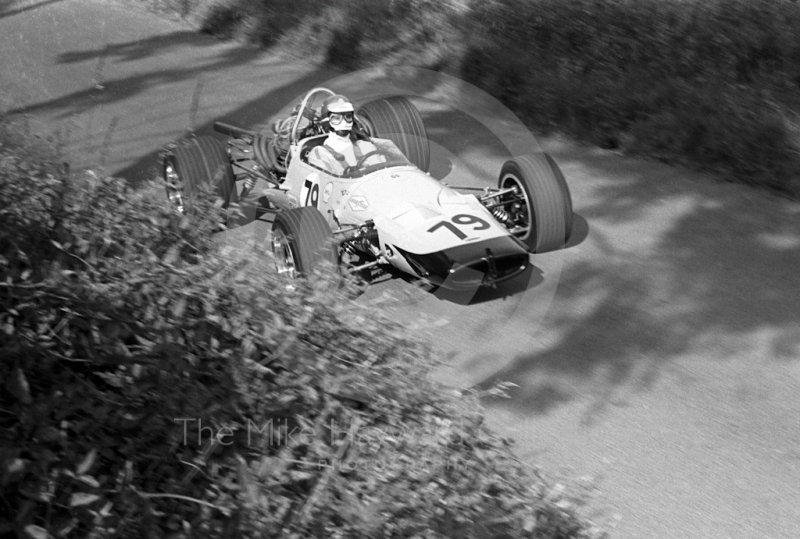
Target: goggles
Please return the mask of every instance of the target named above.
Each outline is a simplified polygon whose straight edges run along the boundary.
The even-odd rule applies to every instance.
[[[348,122],[352,122],[354,117],[354,112],[346,112],[344,113],[330,113],[329,117],[329,121],[331,125],[338,125],[344,121]]]

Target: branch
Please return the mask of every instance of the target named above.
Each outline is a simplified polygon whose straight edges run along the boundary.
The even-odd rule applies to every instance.
[[[212,503],[182,495],[165,493],[145,493],[137,490],[131,486],[132,490],[141,497],[149,499],[160,498],[165,498],[174,499],[191,502],[219,510],[224,513],[229,513],[230,509],[213,504]]]
[[[190,469],[181,481],[179,485],[184,486],[193,480],[198,471],[207,477],[209,477],[198,467],[182,460],[180,461],[194,467]],[[214,443],[214,438],[212,437],[207,443],[201,456],[202,462],[207,462],[212,453],[215,449],[217,444]]]

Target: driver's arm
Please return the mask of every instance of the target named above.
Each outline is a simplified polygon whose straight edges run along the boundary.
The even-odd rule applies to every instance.
[[[321,168],[334,174],[341,175],[344,171],[344,167],[327,149],[322,146],[316,146],[309,152],[308,161],[311,165]]]

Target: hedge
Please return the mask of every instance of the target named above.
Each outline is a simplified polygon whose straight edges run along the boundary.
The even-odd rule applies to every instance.
[[[62,166],[27,158],[24,149],[0,144],[0,503],[0,534],[22,537],[332,537],[575,538],[602,537],[601,531],[579,516],[579,502],[514,458],[507,441],[487,430],[475,395],[457,394],[426,381],[434,360],[425,344],[380,314],[379,308],[347,300],[349,289],[334,286],[331,274],[297,284],[293,291],[253,253],[228,253],[214,238],[222,215],[210,191],[184,216],[170,209],[159,186],[134,191],[121,179],[67,173]]]

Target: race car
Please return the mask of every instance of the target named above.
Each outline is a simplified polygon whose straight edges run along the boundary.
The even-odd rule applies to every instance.
[[[356,164],[338,175],[309,163],[308,155],[313,147],[323,144],[326,136],[318,103],[335,93],[327,88],[310,89],[289,117],[275,123],[273,131],[254,131],[218,122],[214,124],[215,130],[228,136],[227,144],[214,137],[194,137],[172,145],[161,154],[168,198],[182,212],[203,184],[212,184],[225,206],[236,202],[256,204],[260,214],[274,213],[271,243],[278,271],[294,277],[310,274],[316,267],[327,262],[339,267],[342,272],[374,275],[385,270],[398,271],[445,289],[491,286],[522,273],[530,263],[529,253],[542,253],[564,247],[570,235],[572,224],[572,201],[565,178],[551,156],[538,152],[508,160],[501,168],[496,188],[452,187],[429,175],[430,148],[421,114],[405,96],[390,96],[368,102],[355,111],[354,128],[377,147]],[[253,190],[257,183],[267,188]]]

